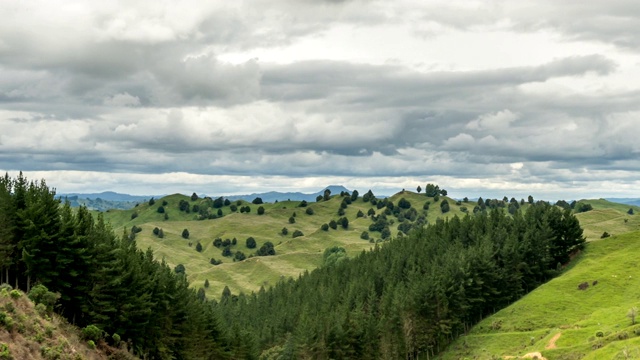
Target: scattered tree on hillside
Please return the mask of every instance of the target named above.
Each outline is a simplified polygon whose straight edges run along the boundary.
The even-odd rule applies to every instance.
[[[209,280],[207,279],[205,279],[204,286],[204,288],[209,288],[210,286]]]
[[[360,238],[364,240],[368,240],[370,239],[369,234],[367,231],[363,231],[360,236]]]
[[[183,276],[186,272],[186,269],[184,265],[183,264],[179,264],[174,268],[174,272],[177,274],[183,274]]]
[[[158,237],[160,238],[164,238],[164,233],[162,228],[160,228],[158,233]]]
[[[330,199],[331,194],[331,190],[329,189],[325,189],[324,192],[323,198],[326,202],[327,201]]]
[[[418,185],[416,189],[417,193],[421,193],[422,189],[420,185]]]
[[[628,209],[627,214],[632,215],[634,215],[634,210],[633,208],[629,208],[629,211]]]
[[[165,213],[165,209],[164,206],[160,206],[157,208],[157,212],[162,214]]]
[[[351,195],[350,198],[351,201],[354,202],[357,200],[359,196],[359,192],[356,190],[354,190]]]
[[[288,221],[290,224],[294,224],[296,221],[295,217],[294,216],[290,216],[288,220]]]
[[[195,248],[197,252],[202,252],[203,248],[200,242],[198,241]]]
[[[130,219],[131,217],[131,221],[132,220],[138,217],[138,214],[135,210],[131,215]]]
[[[182,233],[182,237],[185,239],[188,239],[190,234],[189,233],[188,229],[185,228]]]
[[[299,203],[298,207],[306,207],[308,205],[307,201],[303,200]]]
[[[363,210],[358,210],[357,214],[356,215],[357,218],[361,218],[365,216],[365,214],[361,211]]]
[[[304,236],[303,232],[299,230],[295,230],[292,235],[293,238],[300,237],[300,236]]]
[[[322,195],[318,195],[316,198],[316,202],[319,202],[323,200],[323,196]]]
[[[347,218],[345,217],[342,218],[337,221],[341,224],[340,225],[345,229],[348,229],[349,225],[349,222]]]
[[[307,207],[305,213],[308,215],[314,215],[314,211],[311,207]]]
[[[266,241],[257,252],[256,254],[259,256],[268,256],[275,255],[276,253],[273,243]]]
[[[338,225],[336,221],[335,220],[331,220],[329,223],[329,227],[332,229],[336,230],[337,229],[337,225]]]
[[[281,234],[285,236],[288,234],[288,229],[285,227],[283,227],[281,231]]]
[[[223,206],[229,206],[231,205],[231,201],[229,199],[225,199],[223,204],[225,205]]]
[[[190,196],[191,201],[195,201],[198,200],[199,197],[198,196],[195,192],[191,195],[191,198]]]
[[[234,256],[234,261],[242,261],[246,259],[246,255],[242,252],[237,250]]]
[[[447,200],[445,198],[440,204],[441,209],[442,213],[446,213],[450,211],[450,206]]]
[[[148,201],[149,206],[153,206],[155,203],[155,199],[152,197],[149,201],[149,203]]]
[[[398,203],[398,207],[399,207],[402,209],[407,209],[411,208],[411,203],[407,200],[405,198],[401,198]]]
[[[255,239],[252,237],[250,237],[246,239],[246,247],[250,249],[252,249],[256,247],[257,245]]]
[[[325,223],[321,225],[321,230],[326,231],[330,230],[329,229],[329,225],[326,223]]]
[[[262,204],[263,204],[263,200],[259,197],[256,197],[253,201],[252,199],[252,203],[257,205]]]
[[[263,215],[265,212],[265,210],[263,206],[259,206],[257,210],[257,214],[259,215]]]

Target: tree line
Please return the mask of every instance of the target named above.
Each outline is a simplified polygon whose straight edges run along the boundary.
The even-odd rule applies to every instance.
[[[265,359],[384,359],[388,358],[427,359],[435,355],[480,320],[514,301],[556,275],[574,252],[582,248],[585,240],[578,222],[571,212],[543,202],[534,203],[524,214],[519,210],[510,215],[499,208],[461,218],[455,217],[415,229],[408,235],[351,259],[325,262],[324,266],[295,280],[283,280],[269,289],[261,289],[258,293],[233,295],[227,290],[217,307],[233,338],[242,338],[250,354]]]
[[[94,325],[103,331],[106,343],[122,339],[130,350],[138,356],[157,359],[215,359],[234,356],[234,345],[227,341],[221,330],[215,307],[197,296],[196,292],[190,288],[185,276],[174,272],[165,263],[154,260],[151,250],[143,251],[136,247],[135,234],[124,233],[121,237],[116,236],[100,215],[95,220],[84,206],[73,212],[68,203],[62,204],[55,197],[55,191],[47,187],[45,181],[28,181],[21,173],[14,179],[6,175],[0,179],[0,283],[8,283],[27,292],[37,283],[60,295],[56,310],[70,322],[82,327]]]

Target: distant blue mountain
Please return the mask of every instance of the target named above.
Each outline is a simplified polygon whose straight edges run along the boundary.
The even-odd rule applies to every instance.
[[[89,199],[93,200],[100,199],[108,201],[125,201],[129,202],[144,201],[149,199],[155,196],[147,195],[143,196],[133,195],[118,193],[111,191],[106,191],[99,193],[79,193],[57,194],[57,197],[62,199],[67,198],[72,199],[75,197],[78,199]],[[158,198],[163,197],[157,195],[154,197]]]
[[[640,206],[640,198],[608,198],[605,200],[609,201],[619,203],[636,206]]]
[[[274,192],[274,191],[263,193],[256,193],[244,195],[238,195],[224,196],[231,200],[240,200],[251,201],[257,197],[259,197],[265,202],[272,203],[276,201],[284,201],[289,200],[296,201],[300,201],[304,200],[309,202],[312,201],[316,201],[317,196],[323,195],[325,190],[329,189],[332,195],[340,194],[342,191],[351,193],[352,192],[345,187],[340,185],[331,185],[315,193],[289,192]]]

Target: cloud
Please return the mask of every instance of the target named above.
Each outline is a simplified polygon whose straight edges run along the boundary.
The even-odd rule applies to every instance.
[[[519,115],[512,112],[508,109],[503,110],[495,113],[484,114],[480,116],[466,125],[466,129],[477,130],[495,130],[502,129],[507,129],[511,123],[519,118]]]

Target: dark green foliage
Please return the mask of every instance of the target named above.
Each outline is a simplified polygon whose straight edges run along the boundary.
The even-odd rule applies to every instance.
[[[445,198],[440,204],[440,206],[442,213],[446,213],[450,211],[450,207],[448,202]]]
[[[360,210],[358,210],[356,217],[359,218],[361,218],[365,216],[363,212]]]
[[[271,242],[267,241],[266,243],[262,245],[258,251],[257,250],[256,255],[261,256],[271,256],[276,254],[274,246]]]
[[[634,215],[634,212],[633,208],[629,208],[629,211],[628,209],[627,214],[632,215]]]
[[[576,213],[580,213],[589,211],[593,210],[593,208],[591,204],[584,203],[582,202],[578,202],[574,208]]]
[[[212,201],[212,207],[218,209],[223,207],[225,202],[226,201],[222,198],[224,197],[219,197]]]
[[[179,203],[179,210],[181,211],[185,211],[190,210],[190,205],[187,201],[183,200],[180,200]]]
[[[167,206],[168,204],[169,203],[165,200],[162,201],[162,206]]]
[[[307,209],[306,207],[305,213],[308,215],[312,215],[314,214],[314,210],[310,207],[308,207]]]
[[[604,231],[600,238],[602,239],[610,237],[610,234],[609,233],[605,231],[605,233]]]
[[[209,280],[207,279],[205,279],[204,286],[204,288],[209,288],[210,286]]]
[[[370,208],[367,213],[368,216],[374,216],[376,212],[375,211],[373,208]]]
[[[267,291],[263,289],[253,297],[238,297],[237,301],[220,301],[220,313],[227,325],[253,334],[258,351],[291,358],[342,358],[365,359],[392,358],[433,358],[454,339],[480,320],[512,302],[552,277],[556,272],[557,262],[553,252],[563,241],[577,235],[570,215],[541,202],[529,207],[526,213],[516,212],[512,217],[500,209],[461,218],[455,217],[413,230],[400,241],[394,241],[348,260],[339,248],[327,249],[323,258],[324,266],[295,280],[281,281]]]
[[[224,257],[231,257],[233,254],[231,250],[230,246],[225,246],[222,251],[221,255]]]
[[[262,204],[263,204],[263,200],[259,197],[256,197],[256,198],[252,200],[252,203],[257,205]]]
[[[338,225],[336,221],[335,220],[331,220],[329,223],[329,227],[332,229],[336,230]]]
[[[84,340],[91,340],[95,342],[97,342],[104,337],[104,333],[101,329],[94,325],[89,325],[82,329],[82,335]]]
[[[367,231],[363,231],[361,234],[360,238],[365,240],[369,240],[370,236],[369,238],[369,233]]]
[[[331,190],[329,189],[325,189],[323,195],[323,197],[324,201],[328,201],[330,198],[331,194]]]
[[[236,205],[235,204],[231,204],[230,207],[231,212],[236,212],[238,209]]]
[[[323,266],[328,267],[326,266],[331,266],[339,263],[347,258],[346,250],[342,247],[335,246],[330,248],[325,249],[323,256]]]
[[[416,192],[419,193],[423,190],[422,189],[420,185],[418,185],[416,189]]]
[[[390,229],[387,227],[385,227],[381,232],[381,238],[384,239],[389,239],[391,235]]]
[[[223,216],[223,212],[222,209],[218,209],[217,211],[217,215],[218,217],[222,217]],[[248,206],[247,207],[248,209]]]
[[[164,238],[164,233],[162,228],[160,228],[158,232],[158,235],[156,235],[160,238]]]
[[[347,218],[345,217],[344,217],[340,219],[339,218],[338,222],[344,229],[348,229],[349,225],[349,222]]]
[[[135,210],[131,215],[131,220],[132,220],[138,217],[139,216],[137,212]]]
[[[182,233],[182,235],[181,233],[182,238],[187,239],[189,239],[190,234],[189,233],[188,229],[185,228]]]
[[[179,264],[174,268],[174,272],[177,274],[184,274],[186,273],[186,269],[184,265],[183,264]]]
[[[246,259],[246,257],[244,253],[240,251],[236,251],[236,252],[234,256],[234,261],[241,261]]]
[[[218,265],[223,263],[222,262],[221,260],[217,260],[213,258],[210,259],[210,264],[214,265]]]
[[[318,195],[316,198],[316,202],[319,202],[323,200],[323,196],[322,195]]]
[[[326,223],[325,223],[321,225],[321,230],[326,231],[330,230],[329,229],[329,225]]]
[[[200,208],[198,204],[194,204],[192,207],[191,212],[196,213],[198,213],[200,210]]]
[[[215,238],[213,242],[213,247],[214,245],[217,249],[218,248],[222,247],[222,244],[223,242],[221,238]]]
[[[198,196],[195,192],[191,195],[191,198],[190,196],[191,201],[195,201],[198,200],[199,197]]]
[[[231,240],[231,243],[234,247],[237,243],[237,239],[235,237]]]
[[[304,234],[299,230],[295,230],[292,235],[293,238],[300,237],[300,236],[304,236]]]
[[[155,199],[152,197],[149,201],[149,203],[148,201],[149,206],[153,206],[155,203]]]
[[[225,199],[224,202],[224,206],[230,206],[231,204],[230,200],[229,199]]]
[[[294,224],[296,221],[294,216],[291,216],[288,220],[288,221],[290,224]]]
[[[257,245],[255,239],[252,237],[250,237],[246,239],[246,247],[250,249],[256,248]]]
[[[195,247],[196,251],[201,252],[202,252],[203,248],[200,242],[197,242],[196,246]]]
[[[339,217],[340,216],[344,216],[345,215],[345,211],[344,208],[339,208],[337,213]]]
[[[404,198],[401,198],[398,203],[398,207],[402,209],[407,209],[411,208],[411,203]]]
[[[142,231],[142,228],[135,225],[133,225],[131,229],[131,233],[135,233],[136,234]]]
[[[354,190],[351,195],[350,198],[351,201],[354,202],[357,200],[359,196],[359,192],[356,190]]]
[[[257,210],[257,214],[259,215],[263,215],[265,212],[265,210],[263,206],[259,206]]]
[[[425,195],[429,197],[434,197],[440,194],[440,190],[441,191],[438,185],[428,183],[425,189]]]
[[[306,207],[308,205],[307,201],[303,200],[302,200],[298,206],[299,207]]]
[[[283,227],[281,231],[281,234],[285,236],[288,234],[288,229],[285,227]]]
[[[164,216],[164,220],[168,220],[169,218],[168,212],[167,214],[165,211]]]
[[[160,229],[157,227],[155,227],[152,232],[153,232],[154,235],[158,236],[159,232]]]

